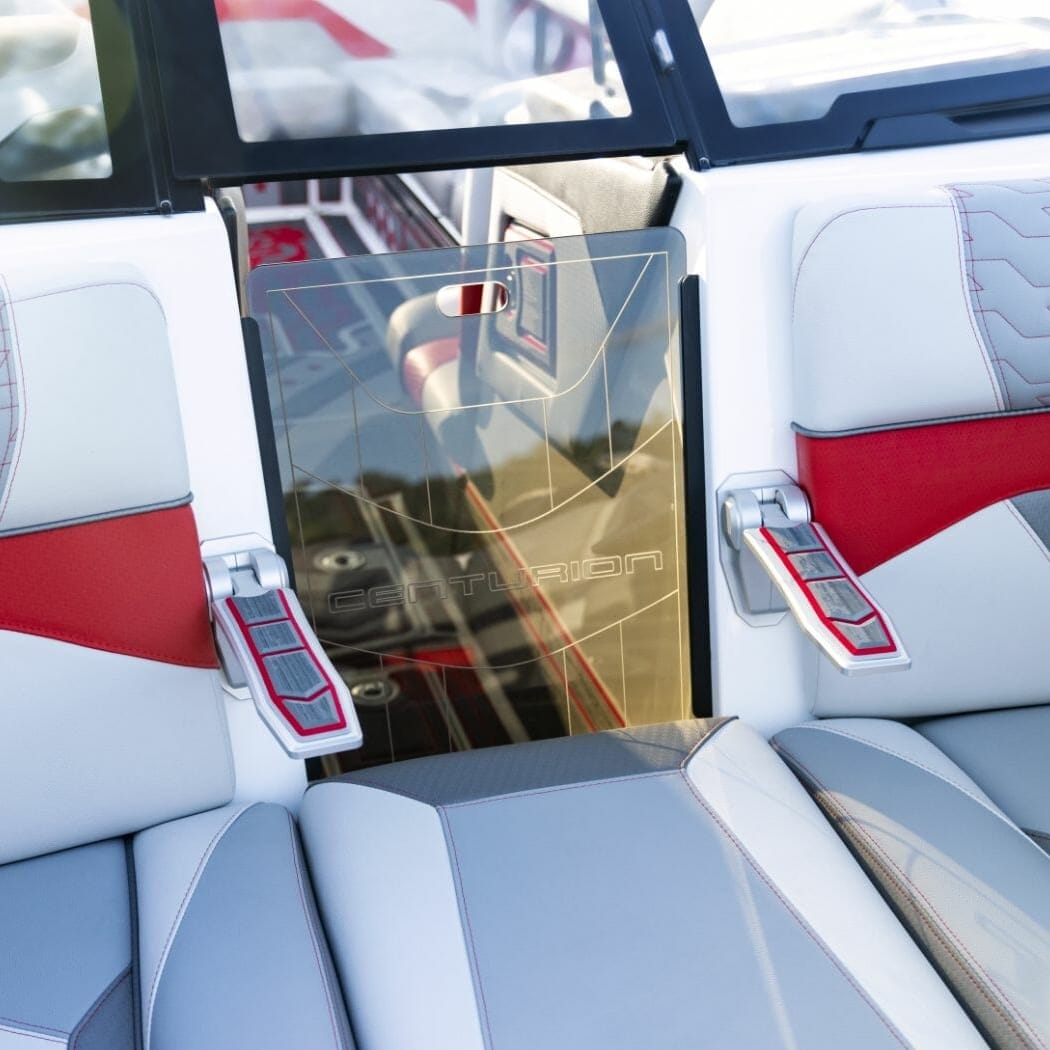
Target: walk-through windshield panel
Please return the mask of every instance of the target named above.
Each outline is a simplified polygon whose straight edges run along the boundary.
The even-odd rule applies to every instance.
[[[681,394],[677,285],[684,270],[682,243],[674,230],[657,230],[259,267],[250,277],[251,310],[260,325],[298,593],[332,659],[350,685],[365,731],[365,750],[342,761],[367,763],[690,716],[685,578]]]
[[[315,19],[276,17],[283,9],[263,6],[255,0],[215,0],[239,135],[245,141],[351,135],[614,118],[629,115],[630,107],[600,11],[590,12],[587,0],[538,0],[528,3],[403,0],[363,4],[344,12],[319,5]]]
[[[384,170],[400,171],[612,152],[661,152],[674,146],[674,135],[660,94],[638,6],[623,0],[403,0],[290,3],[285,0],[183,0],[154,6],[151,15],[177,175],[249,182],[272,176]]]
[[[106,178],[113,174],[92,25],[86,6],[57,0],[22,0],[14,5],[0,6],[0,182]]]
[[[787,4],[778,0],[690,0],[731,120],[740,127],[814,119],[825,116],[840,96],[858,91],[944,82],[961,78],[1041,68],[1050,64],[1050,10],[1044,0],[800,0]]]

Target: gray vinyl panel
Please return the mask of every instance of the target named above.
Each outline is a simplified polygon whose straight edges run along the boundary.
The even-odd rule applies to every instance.
[[[1037,491],[1012,498],[1012,503],[1047,549],[1050,550],[1050,490]]]
[[[210,856],[172,941],[170,953],[159,977],[150,1032],[150,1050],[228,1050],[235,1047],[268,1050],[345,1050],[353,1045],[342,1000],[335,983],[327,944],[319,925],[294,826],[286,809],[261,803],[248,808],[229,827]]]
[[[69,1041],[70,1050],[137,1050],[133,1021],[134,1014],[132,970],[130,966],[100,995],[71,1034]]]
[[[121,841],[107,841],[0,867],[0,1015],[5,1023],[51,1035],[71,1033],[131,964],[130,904],[125,849]],[[125,1004],[119,996],[106,1015],[108,1031],[119,1036],[106,1045],[118,1049],[133,1030],[129,996]]]
[[[886,750],[819,728],[797,727],[778,734],[774,744],[801,777],[929,955],[996,1047],[1040,1047],[1050,1040],[1050,862],[1037,846],[999,812],[934,773]]]
[[[669,773],[551,789],[452,806],[444,810],[448,839],[460,883],[462,915],[475,968],[479,1007],[490,1050],[639,1050],[678,1050],[685,1047],[875,1047],[901,1044],[900,1036],[854,985],[812,933],[775,893],[763,875],[710,818],[678,770]]]
[[[719,718],[654,725],[459,753],[451,762],[446,755],[381,766],[341,778],[353,783],[391,791],[436,806],[447,806],[478,799],[589,781],[649,774],[678,768],[701,741],[726,721]]]
[[[1017,824],[1026,831],[1050,835],[1050,706],[1037,706],[939,718],[918,723],[914,728],[932,742],[974,779],[991,799]]]

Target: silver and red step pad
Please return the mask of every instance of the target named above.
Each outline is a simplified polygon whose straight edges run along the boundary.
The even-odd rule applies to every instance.
[[[263,721],[290,757],[307,758],[361,747],[362,734],[350,691],[326,654],[293,591],[284,586],[273,586],[275,574],[287,579],[279,559],[270,551],[252,551],[232,556],[233,567],[219,558],[205,560],[216,640],[231,690],[247,688]]]
[[[769,575],[802,629],[843,673],[853,675],[908,668],[911,662],[889,618],[845,562],[821,526],[811,522],[773,527],[750,528],[744,531],[742,539]]]

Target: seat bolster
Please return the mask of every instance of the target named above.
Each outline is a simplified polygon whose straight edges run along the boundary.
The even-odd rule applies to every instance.
[[[756,731],[736,720],[720,729],[689,761],[685,770],[708,806],[775,885],[779,892],[839,959],[854,981],[884,1012],[910,1044],[917,1046],[979,1047],[985,1045],[958,1004],[796,778]]]
[[[421,1047],[433,1044],[435,1033],[442,1033],[442,1044],[461,1050],[482,1050],[485,1046],[447,841],[438,810],[428,804],[388,791],[342,781],[314,785],[306,794],[300,816],[300,825],[322,917],[353,1016],[355,1034],[362,1050],[384,1047]],[[412,1007],[406,1009],[405,991],[411,990]],[[362,847],[367,849],[368,864],[361,863]]]
[[[782,731],[773,742],[818,802],[993,1044],[1036,1048],[1050,1042],[1050,1001],[1044,991],[1050,984],[1050,863],[1043,852],[953,763],[912,729],[875,720],[850,719],[807,724]]]
[[[139,914],[141,995],[145,1050],[224,1050],[237,1045],[257,1050],[345,1050],[353,1046],[345,1011],[317,914],[292,817],[284,808],[270,804],[234,805],[154,827],[136,836],[134,847]]]
[[[998,806],[1045,850],[1050,851],[1050,764],[1047,760],[1047,742],[1050,737],[1050,706],[1037,706],[940,718],[918,723],[914,728],[979,782]]]

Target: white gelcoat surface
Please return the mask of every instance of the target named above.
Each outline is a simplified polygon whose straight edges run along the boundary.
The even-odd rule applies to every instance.
[[[1046,158],[1050,137],[1044,135],[927,148],[892,150],[746,165],[683,174],[683,186],[672,222],[687,238],[689,271],[701,277],[705,456],[709,494],[731,474],[779,469],[796,476],[793,418],[791,313],[793,224],[799,208],[834,195],[880,194],[900,190],[926,191],[948,183],[1015,178],[1045,177],[1050,171]],[[736,615],[718,558],[718,509],[710,500],[707,529],[715,714],[735,714],[768,734],[809,717],[818,654],[790,619],[771,627],[751,628]]]

